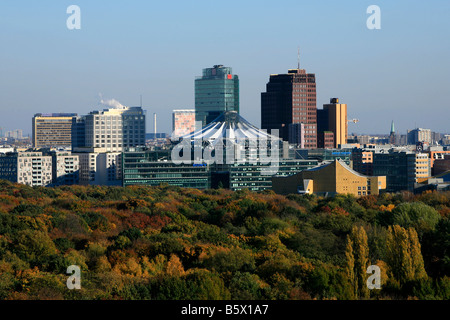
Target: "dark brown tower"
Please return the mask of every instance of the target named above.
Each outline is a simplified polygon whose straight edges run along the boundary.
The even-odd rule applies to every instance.
[[[309,74],[303,69],[290,69],[287,74],[276,74],[270,76],[270,80],[266,87],[266,92],[261,93],[261,128],[269,131],[273,129],[278,129],[282,139],[286,141],[296,140],[289,136],[289,124],[304,123],[304,148],[317,148],[317,117],[316,94],[316,87],[315,74]]]

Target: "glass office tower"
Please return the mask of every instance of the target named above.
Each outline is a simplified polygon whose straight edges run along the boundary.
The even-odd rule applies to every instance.
[[[195,117],[196,121],[201,121],[203,127],[210,123],[223,113],[227,111],[235,111],[239,113],[239,80],[238,76],[232,74],[232,68],[221,65],[216,65],[212,68],[203,69],[203,75],[195,79]]]

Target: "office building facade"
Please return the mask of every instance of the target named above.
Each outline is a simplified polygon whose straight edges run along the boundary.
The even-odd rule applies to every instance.
[[[321,131],[323,132],[318,132],[317,138],[318,144],[318,148],[328,149],[332,149],[335,148],[335,144],[334,133],[330,131]]]
[[[428,154],[424,153],[418,153],[406,151],[391,150],[380,150],[373,153],[373,175],[382,175],[386,176],[387,185],[386,192],[391,192],[408,191],[413,192],[415,183],[425,180],[431,175]]]
[[[216,188],[222,186],[233,191],[248,189],[252,191],[262,191],[272,189],[272,177],[286,177],[314,167],[318,165],[318,160],[280,159],[276,173],[272,175],[268,175],[261,173],[265,170],[268,170],[270,165],[257,162],[256,163],[244,162],[225,165],[216,165],[211,167],[211,178],[212,188]]]
[[[304,123],[304,148],[317,148],[317,124],[316,85],[315,74],[309,74],[303,69],[290,69],[287,74],[272,74],[266,86],[266,92],[261,93],[261,128],[270,131],[278,128],[280,137],[285,141],[289,141],[289,124]]]
[[[39,186],[47,186],[51,184],[53,179],[52,172],[52,156],[44,156],[42,152],[14,152],[0,156],[0,179],[2,179],[17,183],[23,184],[34,187]]]
[[[190,188],[205,189],[210,188],[210,175],[208,165],[204,163],[198,164],[176,164],[170,161],[170,155],[168,151],[153,151],[142,148],[129,148],[122,153],[123,186],[137,185],[158,186],[162,184],[167,184],[175,186]]]
[[[207,125],[213,121],[223,113],[227,111],[234,111],[239,113],[239,77],[232,74],[232,68],[221,65],[216,65],[211,68],[203,69],[203,73],[202,76],[195,79],[195,120],[201,122],[203,127]]]
[[[361,174],[370,176],[373,175],[373,158],[374,150],[370,150],[363,148],[354,148],[352,151],[352,157],[353,169]]]
[[[84,135],[85,143],[83,147],[92,148],[98,148],[105,149],[106,152],[122,152],[124,148],[136,146],[145,146],[146,123],[145,112],[141,107],[126,107],[122,108],[116,108],[106,109],[102,111],[94,111],[84,117],[84,124],[79,125],[84,127]]]
[[[99,149],[93,149],[91,150],[85,150],[85,152],[75,153],[79,158],[80,167],[79,174],[79,181],[81,185],[95,185],[114,186],[118,186],[122,184],[122,152],[105,152],[105,150]]]
[[[64,147],[70,148],[72,144],[72,119],[78,115],[70,113],[55,113],[45,114],[39,113],[34,116],[32,120],[32,137],[33,147],[38,149],[41,148]]]
[[[347,143],[348,130],[347,111],[347,105],[339,103],[339,98],[331,98],[329,104],[324,104],[322,110],[317,110],[318,133],[329,132],[333,132],[333,138],[334,148],[338,148],[340,144],[341,146]],[[325,148],[325,139],[321,140],[318,147]]]
[[[79,184],[79,174],[80,170],[79,157],[75,155],[70,152],[51,152],[50,154],[52,158],[52,186],[72,185]]]
[[[418,129],[408,130],[407,135],[407,140],[408,144],[413,145],[415,145],[420,142],[430,144],[432,144],[432,133],[430,129],[416,128]]]

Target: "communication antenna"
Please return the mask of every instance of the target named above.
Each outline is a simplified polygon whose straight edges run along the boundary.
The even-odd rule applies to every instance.
[[[300,49],[298,46],[298,68],[300,71]]]
[[[140,95],[140,106],[142,109],[142,95]]]

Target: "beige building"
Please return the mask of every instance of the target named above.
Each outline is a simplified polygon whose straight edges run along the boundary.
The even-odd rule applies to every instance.
[[[69,114],[59,113],[45,114],[39,113],[34,116],[32,120],[32,140],[34,148],[68,147],[71,147],[72,143],[72,118],[76,116],[76,114]]]
[[[415,170],[416,182],[421,182],[427,180],[431,175],[430,159],[428,154],[426,153],[416,153]]]
[[[340,104],[338,98],[334,98],[330,100],[330,104],[324,104],[323,109],[328,111],[328,131],[334,132],[334,147],[336,148],[347,143],[348,128],[347,113],[347,104]]]
[[[94,148],[101,148],[106,150],[106,152],[122,152],[126,147],[145,146],[145,135],[146,131],[145,112],[141,107],[122,107],[120,108],[111,108],[100,111],[94,111],[84,117],[85,135],[85,143],[83,147]]]
[[[357,196],[374,195],[378,195],[380,191],[386,188],[386,176],[367,176],[360,174],[349,167],[343,162],[339,160],[335,161],[325,165],[311,169],[303,171],[297,174],[287,177],[272,177],[272,187],[275,192],[280,194],[301,193],[326,195],[345,194],[351,194]]]

